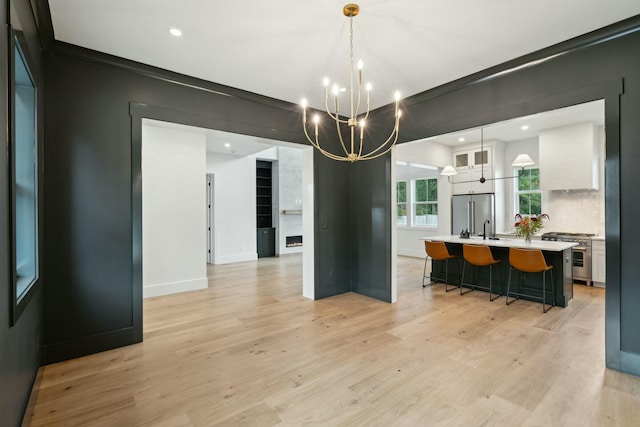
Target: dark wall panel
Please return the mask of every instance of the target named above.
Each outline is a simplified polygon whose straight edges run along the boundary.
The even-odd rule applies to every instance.
[[[352,267],[350,260],[350,251],[353,239],[350,228],[350,213],[349,164],[329,159],[314,151],[314,187],[316,195],[315,202],[315,243],[315,299],[323,298],[351,291]]]
[[[9,189],[8,151],[7,129],[9,125],[8,120],[7,101],[9,53],[6,26],[0,32],[0,54],[2,58],[0,69],[0,118],[4,131],[1,138],[2,146],[0,154],[0,345],[0,424],[8,426],[19,426],[29,398],[30,391],[41,360],[41,343],[43,332],[43,294],[42,290],[44,271],[41,269],[39,282],[33,296],[15,324],[11,326],[9,309],[10,305],[10,279],[12,268],[10,264],[9,214],[10,204]],[[8,1],[2,0],[0,4],[0,16],[3,23],[9,23],[17,30],[22,32],[27,43],[33,67],[32,71],[39,87],[43,85],[43,69],[38,34],[28,0],[12,1],[10,20],[6,15]],[[42,102],[38,109],[42,114]]]
[[[391,193],[390,155],[372,160],[353,164],[350,169],[351,195],[350,205],[351,215],[351,255],[353,291],[368,296],[390,302],[392,294],[391,281]]]

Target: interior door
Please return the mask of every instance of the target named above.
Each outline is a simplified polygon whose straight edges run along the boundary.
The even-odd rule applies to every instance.
[[[213,184],[214,180],[214,174],[207,174],[207,185],[206,189],[207,193],[207,227],[206,231],[207,235],[207,264],[214,264],[214,230],[213,201],[214,199],[213,194],[214,188]]]

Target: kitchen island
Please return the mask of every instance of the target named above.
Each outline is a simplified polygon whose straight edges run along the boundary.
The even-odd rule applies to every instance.
[[[578,244],[574,242],[569,242],[534,240],[526,244],[523,239],[493,239],[474,236],[470,238],[463,238],[456,235],[448,235],[420,238],[424,240],[444,242],[452,255],[457,255],[460,259],[460,270],[463,262],[462,249],[463,244],[485,245],[490,247],[494,258],[502,262],[495,266],[494,281],[498,281],[502,295],[506,294],[509,265],[509,248],[540,249],[545,257],[547,264],[553,266],[553,278],[555,286],[555,297],[557,306],[566,307],[573,296],[572,247]],[[527,273],[520,277],[514,269],[512,280],[512,288],[518,279],[519,288],[531,290],[531,296],[539,296],[542,288],[542,274]],[[432,277],[437,280],[444,280],[445,274],[445,267],[444,262],[432,261]],[[460,284],[460,274],[455,267],[455,261],[452,261],[449,270],[449,284]],[[478,278],[486,283],[488,279],[488,269],[479,269]]]

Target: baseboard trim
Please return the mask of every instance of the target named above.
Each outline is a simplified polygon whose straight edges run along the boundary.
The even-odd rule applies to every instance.
[[[208,288],[208,281],[207,277],[183,281],[170,282],[166,283],[147,285],[143,285],[143,298],[147,298],[172,294],[197,290]]]
[[[214,259],[214,264],[227,264],[241,262],[252,261],[257,259],[257,253],[253,253],[251,254],[243,254],[223,256],[216,256]]]
[[[419,258],[424,258],[425,254],[424,250],[420,251],[414,251],[407,249],[398,249],[397,251],[397,255],[401,256],[405,256]]]
[[[133,327],[126,327],[121,329],[109,331],[79,338],[48,344],[44,346],[44,364],[50,364],[100,352],[120,347],[137,343],[142,341],[142,334]]]

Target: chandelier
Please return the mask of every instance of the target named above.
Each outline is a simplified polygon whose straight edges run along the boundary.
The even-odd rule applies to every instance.
[[[303,127],[306,138],[318,151],[328,158],[339,161],[355,162],[359,160],[371,160],[388,153],[398,140],[400,113],[399,106],[400,93],[395,92],[395,122],[392,132],[385,142],[369,151],[364,150],[365,124],[370,112],[370,98],[371,84],[367,83],[365,87],[366,93],[366,111],[360,112],[362,97],[362,75],[363,61],[357,61],[357,94],[354,88],[353,28],[353,19],[359,12],[359,6],[355,4],[347,4],[343,9],[343,14],[349,18],[350,37],[349,42],[350,70],[350,114],[348,118],[340,113],[340,93],[346,90],[336,84],[332,85],[333,105],[334,111],[329,110],[329,86],[330,82],[328,78],[324,79],[324,92],[325,108],[328,115],[336,124],[337,134],[342,150],[337,153],[322,147],[319,141],[318,135],[319,115],[315,114],[313,118],[314,138],[310,138],[307,122],[307,102],[304,98],[301,103],[303,110]],[[343,136],[344,124],[349,128],[348,140]]]

